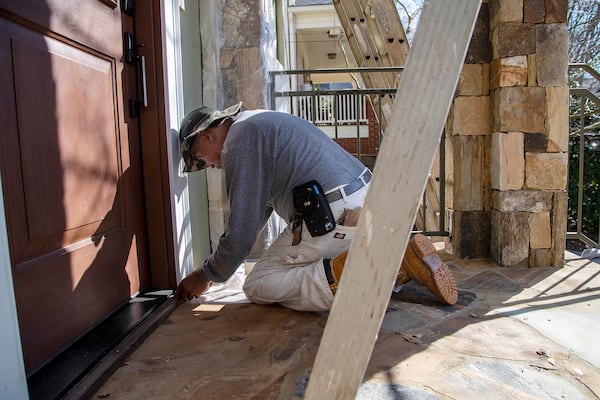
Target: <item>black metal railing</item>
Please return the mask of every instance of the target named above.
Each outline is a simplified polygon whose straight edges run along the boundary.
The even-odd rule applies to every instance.
[[[283,70],[270,72],[270,95],[271,109],[284,110],[307,120],[319,127],[335,140],[346,139],[353,139],[356,144],[352,146],[342,145],[371,169],[376,161],[377,152],[383,138],[386,117],[382,104],[393,102],[397,88],[360,88],[360,75],[366,73],[400,73],[404,67],[380,67],[366,68],[359,68]],[[449,236],[446,226],[445,197],[445,151],[444,135],[442,135],[437,161],[432,169],[417,216],[417,231],[430,236]],[[328,86],[310,83],[312,76],[337,75],[351,76],[355,87],[339,89],[333,89]],[[360,143],[372,136],[375,131],[377,144],[375,152],[365,149]],[[332,83],[340,80],[331,78]],[[370,107],[371,113],[366,111]]]
[[[574,239],[579,240],[589,246],[598,248],[600,241],[600,99],[597,95],[600,91],[600,74],[587,64],[569,64],[570,104],[569,159],[569,202],[567,239]]]

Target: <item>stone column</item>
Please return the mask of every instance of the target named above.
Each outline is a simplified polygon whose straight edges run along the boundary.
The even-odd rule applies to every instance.
[[[268,108],[263,94],[266,89],[265,74],[265,66],[270,64],[263,59],[261,49],[263,43],[262,28],[267,21],[262,14],[262,2],[255,0],[227,0],[222,2],[221,9],[222,13],[220,38],[221,42],[220,61],[224,99],[224,107],[242,101],[245,109]]]
[[[489,9],[487,1],[483,1],[459,81],[455,97],[446,126],[447,186],[447,206],[450,210],[451,248],[457,258],[487,258],[489,254],[490,233],[489,166],[489,147],[491,131],[490,123],[489,66],[491,59],[491,50],[489,38]]]
[[[569,104],[567,80],[568,54],[568,38],[566,24],[567,0],[490,0],[490,34],[493,59],[490,66],[491,141],[490,150],[491,216],[490,256],[501,265],[563,266],[566,236],[567,208],[566,186],[568,174],[568,117]]]
[[[490,0],[483,3],[448,120],[446,132],[451,171],[448,198],[454,200],[448,205],[451,215],[452,249],[458,258],[491,258],[503,266],[563,266],[566,232],[568,159],[569,99],[567,80],[568,56],[568,38],[566,24],[568,0]]]

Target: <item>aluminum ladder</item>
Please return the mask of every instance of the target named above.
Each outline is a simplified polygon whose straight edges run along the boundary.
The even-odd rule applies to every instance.
[[[409,49],[408,39],[393,0],[333,0],[333,4],[349,44],[350,48],[358,67],[396,67],[405,65]],[[446,178],[440,175],[444,169],[439,167],[439,151],[435,159],[429,176],[422,206],[417,215],[416,219],[417,229],[425,232],[431,231],[431,227],[438,227],[432,234],[445,235],[445,216],[440,214],[440,183]],[[369,89],[378,88],[394,88],[398,87],[399,74],[392,72],[362,72],[361,76],[364,87]],[[382,131],[385,131],[394,100],[392,95],[386,96],[372,96],[371,100],[374,110],[380,109],[379,115]]]

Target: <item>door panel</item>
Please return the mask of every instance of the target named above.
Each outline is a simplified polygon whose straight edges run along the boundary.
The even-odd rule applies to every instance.
[[[35,39],[35,34],[15,28],[12,32],[12,47],[17,124],[19,128],[18,146],[32,156],[21,161],[24,204],[22,208],[24,225],[23,234],[16,246],[20,250],[14,256],[17,263],[36,254],[36,242],[46,242],[49,237],[54,248],[43,249],[50,251],[74,241],[89,237],[111,207],[119,175],[117,152],[118,135],[114,103],[114,67],[111,62],[70,47],[47,37],[44,43],[47,49],[39,49],[31,39]],[[9,154],[17,154],[20,149],[16,148]],[[59,164],[61,169],[47,168]],[[50,210],[63,210],[59,213],[47,212]],[[31,110],[36,110],[34,119],[31,115]],[[54,121],[54,128],[47,121]]]
[[[31,372],[116,309],[148,283],[146,232],[137,123],[128,120],[124,112],[125,97],[130,98],[127,87],[135,87],[128,78],[134,75],[122,62],[122,15],[113,1],[63,1],[57,2],[20,2],[0,1],[0,90],[1,151],[0,158],[14,282],[26,368]]]

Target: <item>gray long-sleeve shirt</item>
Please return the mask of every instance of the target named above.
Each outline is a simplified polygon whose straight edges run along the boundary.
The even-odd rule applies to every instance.
[[[227,134],[221,157],[230,206],[230,215],[225,232],[221,237],[217,249],[204,263],[200,270],[212,281],[222,282],[228,279],[249,253],[258,233],[273,210],[289,223],[295,215],[292,197],[292,188],[314,179],[319,182],[325,192],[353,181],[358,178],[365,168],[363,164],[347,152],[319,129],[307,121],[286,113],[263,110],[254,110],[238,113]]]

